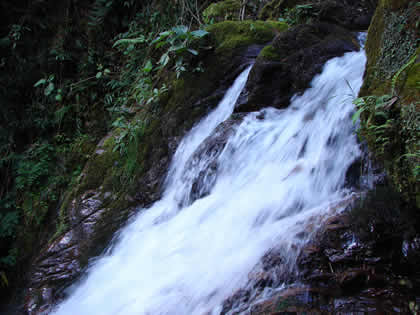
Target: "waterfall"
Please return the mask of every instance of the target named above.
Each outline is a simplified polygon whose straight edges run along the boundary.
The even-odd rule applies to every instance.
[[[246,69],[237,79],[217,108],[193,128],[180,144],[170,166],[163,198],[147,209],[142,209],[134,220],[122,231],[114,248],[96,261],[88,271],[86,278],[77,285],[67,300],[57,307],[56,314],[220,314],[223,300],[248,283],[248,275],[270,249],[280,249],[291,272],[299,250],[327,217],[341,210],[351,199],[352,189],[344,186],[347,168],[361,155],[350,118],[354,108],[351,101],[360,88],[366,60],[364,51],[347,53],[326,63],[321,74],[315,77],[303,95],[293,97],[288,109],[267,108],[247,115],[235,128],[217,155],[204,154],[197,163],[191,163],[195,153],[220,123],[229,118],[250,70]],[[208,164],[211,159],[218,165],[207,194],[196,200],[190,197],[192,182]]]

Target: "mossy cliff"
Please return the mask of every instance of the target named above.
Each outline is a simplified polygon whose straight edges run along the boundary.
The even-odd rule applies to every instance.
[[[361,133],[367,140],[370,149],[379,162],[383,164],[395,187],[399,191],[406,201],[413,201],[420,208],[420,174],[419,170],[420,156],[420,108],[419,97],[420,85],[419,68],[420,58],[418,22],[419,8],[414,1],[390,1],[380,0],[368,33],[366,51],[368,59],[364,82],[360,93],[361,97],[372,96],[385,102],[381,108],[382,114],[372,109],[361,116],[362,122]]]

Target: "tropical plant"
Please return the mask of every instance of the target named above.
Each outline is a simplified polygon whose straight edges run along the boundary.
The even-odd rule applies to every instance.
[[[178,57],[177,61],[179,61],[181,57],[184,52],[188,52],[193,55],[198,55],[198,51],[190,47],[192,43],[196,40],[201,38],[207,35],[209,33],[206,31],[201,29],[193,31],[189,31],[188,27],[184,25],[180,25],[172,28],[173,29],[163,32],[161,32],[157,38],[151,42],[157,48],[164,47],[168,47],[166,51],[161,56],[158,63],[162,68],[166,66],[169,62],[172,56]]]

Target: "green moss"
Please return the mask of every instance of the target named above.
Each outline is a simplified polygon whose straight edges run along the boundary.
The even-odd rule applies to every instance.
[[[209,21],[214,18],[216,21],[231,20],[237,20],[239,16],[239,12],[241,4],[239,0],[225,0],[217,3],[213,3],[203,11],[203,17]]]
[[[286,31],[289,27],[289,25],[287,23],[283,22],[281,22],[273,20],[268,20],[264,22],[268,24],[269,24],[275,31],[280,32]]]
[[[264,58],[262,59],[277,61],[281,59],[282,57],[272,45],[266,45],[260,53],[258,57],[259,58]]]
[[[112,152],[111,146],[100,150],[104,150],[104,152],[96,153],[90,160],[86,168],[83,180],[79,188],[79,192],[80,192],[99,187],[107,176],[111,173],[115,163],[119,160],[119,152]]]
[[[288,26],[286,23],[269,21],[270,22],[256,21],[242,21],[240,22],[226,21],[209,26],[208,30],[214,37],[217,44],[216,53],[228,54],[237,48],[243,47],[252,44],[262,44],[271,40],[277,32],[286,30]]]
[[[363,86],[359,95],[363,96],[370,95],[380,96],[385,94],[398,96],[398,102],[391,107],[387,108],[386,114],[389,125],[386,130],[386,149],[384,141],[384,134],[375,132],[373,128],[365,128],[363,134],[367,141],[370,149],[378,161],[382,163],[394,186],[404,199],[418,204],[420,189],[420,182],[418,168],[420,156],[419,130],[420,122],[419,94],[420,68],[419,56],[420,50],[417,39],[416,12],[415,2],[409,1],[398,1],[380,0],[369,30],[366,48],[368,62]],[[366,122],[367,118],[362,116],[362,127]],[[417,55],[416,62],[412,62],[413,55]]]
[[[416,32],[410,22],[411,21],[416,9],[412,4],[407,9],[395,11],[398,6],[394,7],[387,4],[386,0],[380,0],[368,32],[368,39],[366,45],[366,52],[368,59],[366,74],[360,96],[369,95],[376,91],[380,92],[382,90],[381,85],[388,85],[388,82],[392,77],[410,58],[415,52],[417,45],[417,39]],[[398,3],[403,4],[404,0]]]
[[[408,69],[406,76],[407,76],[404,87],[402,91],[403,96],[409,101],[412,101],[419,100],[420,96],[420,56],[418,51],[417,53],[417,61],[413,66]],[[420,49],[417,50],[419,51]]]

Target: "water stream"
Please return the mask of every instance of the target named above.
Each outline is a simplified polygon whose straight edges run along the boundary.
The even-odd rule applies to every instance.
[[[347,168],[361,155],[350,117],[353,111],[352,99],[360,89],[366,59],[364,51],[348,53],[327,63],[321,74],[314,78],[311,87],[302,96],[295,96],[287,109],[281,110],[270,108],[247,115],[228,139],[219,155],[203,155],[197,163],[191,163],[197,149],[219,124],[230,117],[237,99],[245,84],[250,68],[246,69],[238,78],[215,110],[193,128],[180,144],[170,166],[163,198],[148,209],[144,209],[121,233],[113,250],[97,260],[89,270],[88,275],[56,310],[56,314],[219,314],[224,300],[239,288],[247,284],[249,274],[267,251],[273,248],[280,248],[292,272],[298,251],[324,219],[345,207],[352,195],[352,189],[344,187]],[[207,195],[196,200],[190,198],[192,183],[214,159],[217,166]]]

